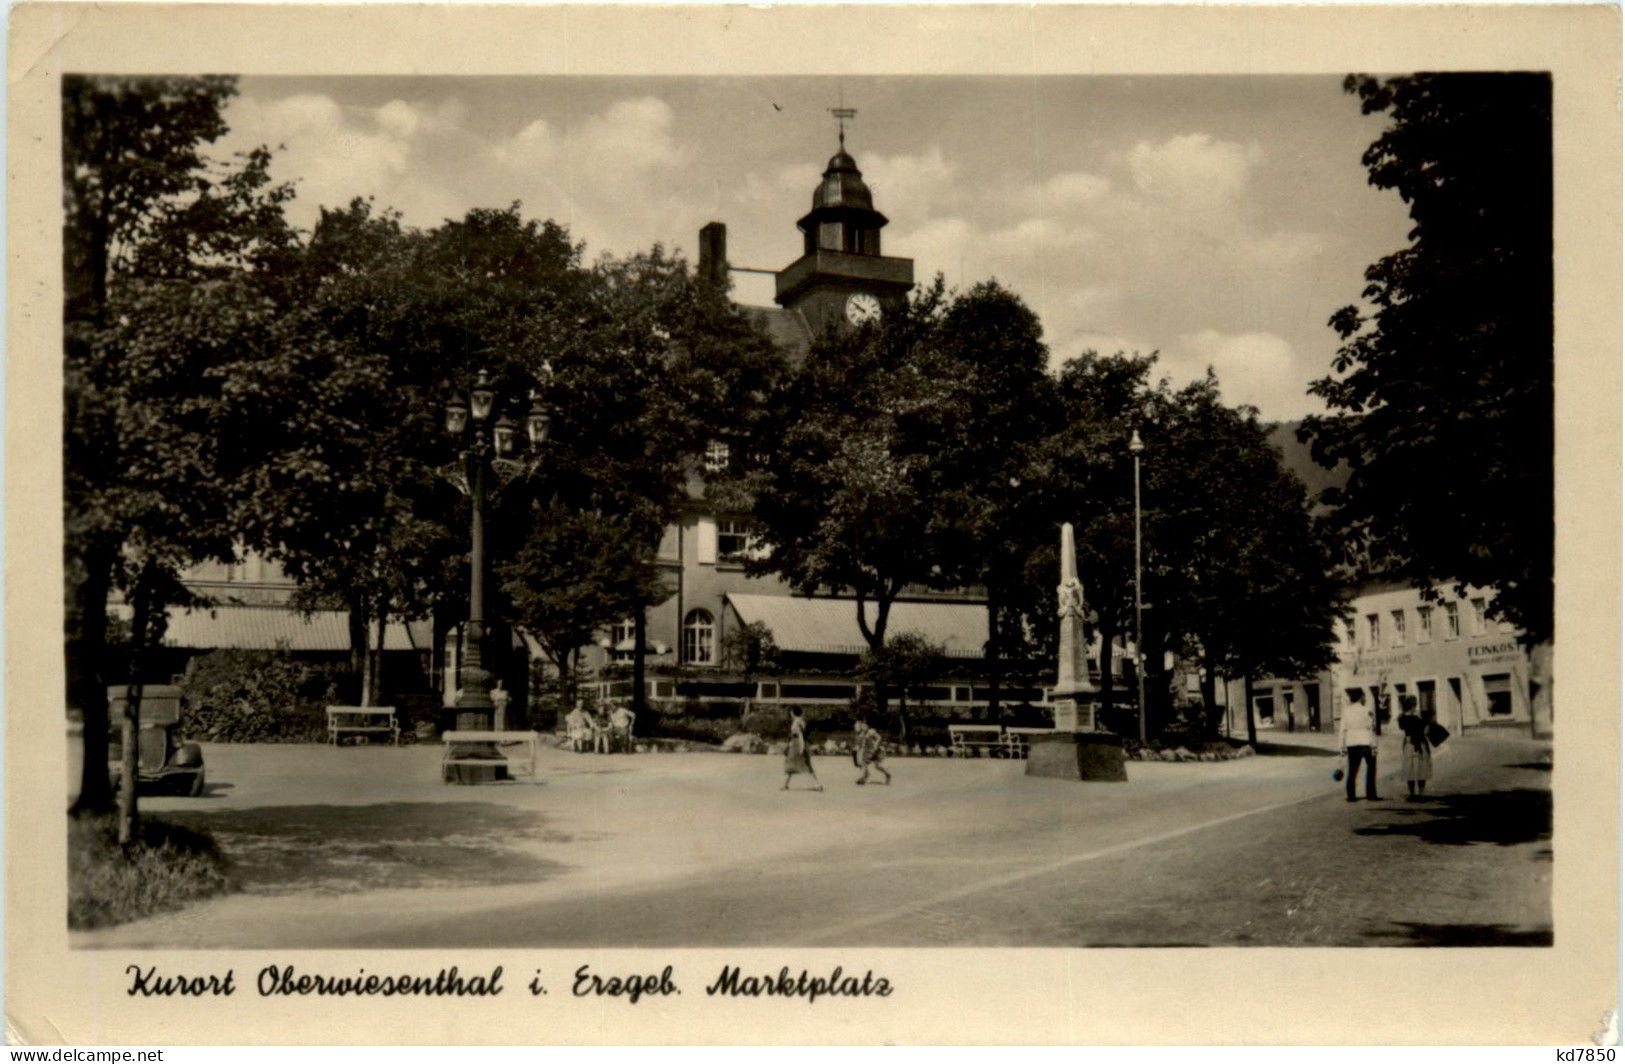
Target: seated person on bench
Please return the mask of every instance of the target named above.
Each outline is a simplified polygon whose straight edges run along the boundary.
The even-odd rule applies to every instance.
[[[628,705],[623,703],[616,705],[609,718],[611,737],[610,752],[630,752],[634,749],[632,736],[635,715]]]
[[[570,749],[576,752],[584,752],[590,750],[593,744],[594,729],[589,715],[578,705],[565,717],[566,735]]]

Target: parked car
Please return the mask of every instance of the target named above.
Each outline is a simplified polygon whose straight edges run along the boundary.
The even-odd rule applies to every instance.
[[[179,687],[167,685],[144,685],[139,706],[138,765],[138,790],[146,793],[178,794],[199,798],[205,791],[205,769],[201,748],[195,743],[183,742],[179,733],[181,692]],[[128,687],[120,685],[108,687],[109,716],[111,728],[109,744],[109,769],[116,786],[122,771],[122,723],[128,697]]]

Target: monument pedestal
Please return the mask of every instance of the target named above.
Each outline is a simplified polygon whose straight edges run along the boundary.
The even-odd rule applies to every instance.
[[[1032,735],[1028,737],[1029,750],[1025,772],[1026,776],[1076,780],[1127,781],[1122,738],[1112,733],[1089,731],[1059,731],[1049,735]]]

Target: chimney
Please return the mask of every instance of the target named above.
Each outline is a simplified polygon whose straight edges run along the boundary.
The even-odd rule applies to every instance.
[[[722,223],[713,221],[704,226],[699,232],[699,256],[697,275],[699,282],[715,285],[726,288],[728,283],[728,269],[726,245],[726,226]]]

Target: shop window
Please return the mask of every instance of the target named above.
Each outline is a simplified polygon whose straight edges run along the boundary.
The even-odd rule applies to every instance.
[[[1418,623],[1416,640],[1419,645],[1431,643],[1432,639],[1432,607],[1426,606],[1419,606],[1417,610]]]
[[[1381,648],[1380,616],[1375,613],[1366,615],[1367,635],[1367,647],[1373,649]]]
[[[1486,674],[1483,679],[1486,700],[1486,710],[1490,717],[1507,717],[1513,714],[1513,703],[1510,673]]]
[[[1404,609],[1390,611],[1393,623],[1392,646],[1400,647],[1405,645],[1406,635],[1406,619]]]
[[[693,610],[686,616],[683,628],[682,659],[685,663],[701,665],[714,664],[715,658],[714,621],[712,615],[704,610]]]
[[[1457,640],[1461,635],[1458,603],[1446,603],[1443,607],[1445,619],[1445,640]]]
[[[1272,723],[1274,718],[1274,696],[1259,696],[1254,698],[1255,713],[1260,723]]]
[[[1486,626],[1486,612],[1487,606],[1486,599],[1482,597],[1475,597],[1470,600],[1472,615],[1472,635],[1480,635],[1484,633]]]

